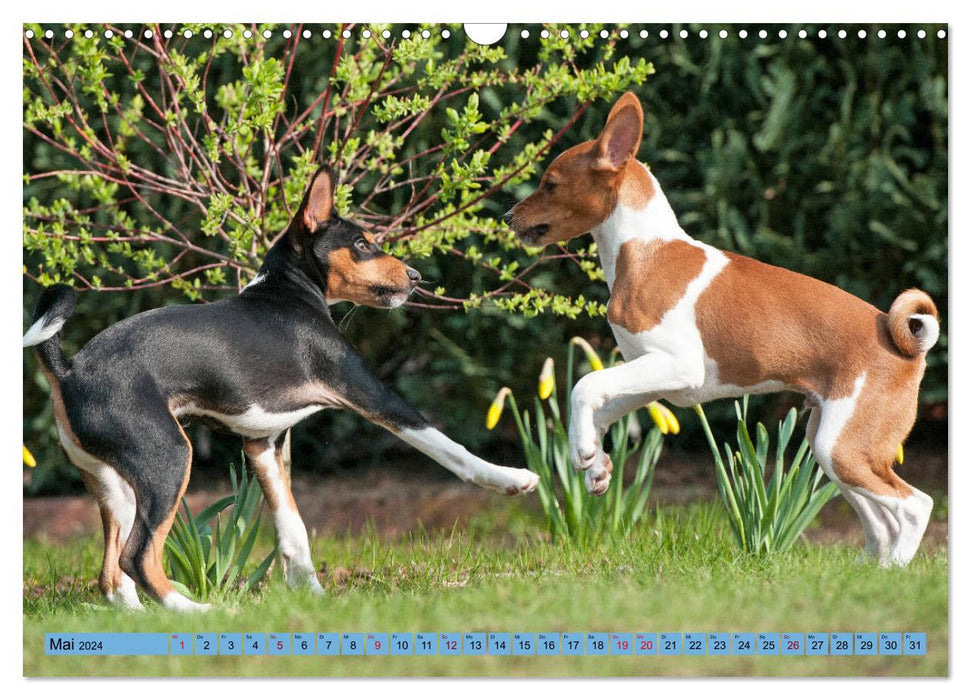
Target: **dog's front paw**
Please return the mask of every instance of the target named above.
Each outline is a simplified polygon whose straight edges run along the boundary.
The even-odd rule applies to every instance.
[[[584,483],[587,491],[590,495],[599,496],[606,492],[610,484],[613,467],[612,461],[608,455],[600,451],[593,464],[584,474]]]
[[[538,486],[539,478],[536,474],[526,469],[496,466],[494,474],[496,478],[490,479],[486,482],[479,482],[479,485],[499,491],[509,495],[525,494],[533,491]]]
[[[539,483],[539,476],[531,471],[524,469],[512,469],[516,474],[512,483],[506,487],[506,495],[516,495],[529,493],[535,490]]]
[[[601,450],[599,446],[594,443],[579,445],[571,448],[571,461],[576,471],[587,471],[594,465]]]

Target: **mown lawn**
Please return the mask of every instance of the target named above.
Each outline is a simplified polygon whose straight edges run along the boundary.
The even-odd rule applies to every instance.
[[[95,585],[101,550],[100,536],[83,539],[66,546],[31,540],[24,542],[24,673],[28,676],[399,676],[478,675],[495,676],[748,676],[942,676],[948,674],[947,555],[943,547],[928,555],[924,549],[908,568],[887,570],[858,562],[856,547],[802,543],[787,554],[762,559],[738,554],[718,504],[666,507],[630,536],[583,551],[545,541],[536,522],[525,519],[502,531],[484,525],[450,533],[416,533],[401,539],[383,539],[372,532],[340,538],[319,538],[314,541],[314,561],[328,563],[321,577],[328,594],[322,598],[285,589],[276,570],[258,592],[222,601],[206,615],[178,616],[154,606],[142,613],[120,613],[103,606]],[[927,632],[928,654],[922,657],[620,657],[419,657],[48,657],[43,650],[45,632],[370,632],[857,632]]]

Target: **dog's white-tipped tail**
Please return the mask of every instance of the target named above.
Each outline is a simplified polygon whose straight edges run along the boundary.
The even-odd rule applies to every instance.
[[[892,339],[901,353],[909,357],[916,357],[925,353],[938,341],[940,329],[939,317],[935,304],[925,292],[917,289],[910,289],[900,294],[893,303],[888,313],[888,325]]]
[[[931,315],[927,314],[915,314],[909,317],[910,326],[914,335],[918,341],[920,353],[925,353],[936,344],[939,337],[940,327],[938,319]]]
[[[43,366],[57,377],[63,377],[70,369],[70,363],[65,357],[56,336],[73,312],[75,305],[74,289],[66,285],[58,284],[45,289],[39,300],[32,319],[32,324],[23,337],[23,347],[37,346],[37,351]]]
[[[41,343],[56,335],[67,321],[67,317],[57,317],[51,318],[50,313],[44,315],[36,321],[32,325],[23,336],[23,347],[30,347]]]

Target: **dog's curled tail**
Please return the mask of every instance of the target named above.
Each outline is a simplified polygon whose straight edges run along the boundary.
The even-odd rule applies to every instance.
[[[65,356],[59,342],[58,333],[74,311],[75,305],[75,292],[69,285],[57,284],[45,289],[40,298],[33,315],[32,324],[23,337],[23,347],[37,346],[37,351],[43,366],[57,378],[63,378],[71,369],[71,363]]]
[[[888,324],[890,333],[895,345],[903,355],[914,358],[927,352],[938,340],[940,327],[938,312],[932,299],[924,292],[918,289],[910,289],[903,292],[895,299],[888,313]]]

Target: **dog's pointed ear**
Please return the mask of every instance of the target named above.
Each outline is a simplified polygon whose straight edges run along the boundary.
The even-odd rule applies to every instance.
[[[298,215],[299,221],[308,235],[312,235],[330,219],[333,213],[334,197],[334,179],[329,166],[322,166],[313,176]]]
[[[626,92],[617,101],[611,110],[604,128],[597,139],[595,152],[597,169],[613,171],[622,171],[631,159],[635,157],[639,149],[643,130],[643,110],[637,97],[631,92]]]

